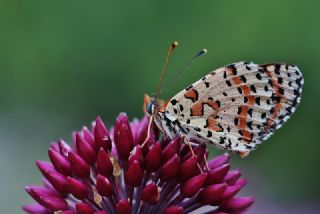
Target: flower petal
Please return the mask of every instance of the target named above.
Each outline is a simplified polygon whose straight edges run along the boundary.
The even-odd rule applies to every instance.
[[[98,173],[107,177],[113,175],[113,165],[108,154],[107,154],[103,148],[100,148],[97,159],[96,164],[96,168]]]
[[[76,145],[77,151],[82,158],[90,165],[91,165],[95,162],[96,158],[96,154],[94,150],[90,144],[79,134],[81,133],[76,133]]]
[[[100,148],[101,147],[108,151],[111,149],[112,143],[110,136],[101,118],[99,117],[97,117],[95,122],[94,131],[94,137],[96,150],[97,152]]]
[[[72,172],[71,166],[69,161],[66,157],[62,155],[58,152],[50,148],[48,152],[49,156],[50,159],[54,166],[57,171],[67,176],[69,176],[73,173]]]
[[[134,187],[139,186],[142,180],[143,174],[143,172],[138,161],[134,161],[133,163],[129,168],[125,174],[125,179],[128,186]]]
[[[113,188],[112,185],[108,179],[109,178],[107,178],[102,175],[98,175],[97,177],[96,186],[97,190],[100,195],[108,197],[112,196],[113,192]]]
[[[145,202],[150,204],[154,204],[158,202],[160,198],[160,192],[158,186],[154,183],[150,183],[144,188],[141,194],[141,199]]]
[[[80,181],[70,177],[67,178],[67,179],[70,192],[73,196],[80,200],[87,198],[89,193],[87,184],[84,183]]]
[[[88,178],[90,175],[90,168],[86,161],[82,159],[79,155],[72,151],[70,151],[68,157],[69,160],[71,164],[71,166],[75,175],[81,178]]]
[[[116,206],[116,210],[117,214],[131,214],[131,206],[129,202],[126,200],[123,199],[119,200],[119,201]]]
[[[197,192],[198,193],[203,186],[207,178],[207,173],[204,173],[193,177],[188,180],[183,184],[181,185],[180,190],[181,195],[186,198],[190,198],[194,196]]]
[[[160,170],[160,179],[165,182],[166,182],[176,177],[177,174],[179,169],[180,163],[180,159],[178,155],[176,154],[162,166]]]

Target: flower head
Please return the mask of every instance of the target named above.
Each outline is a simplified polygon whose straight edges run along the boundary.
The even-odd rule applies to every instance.
[[[99,116],[93,124],[91,131],[85,127],[80,131],[73,133],[73,144],[71,148],[65,141],[61,140],[52,144],[48,152],[51,163],[42,161],[35,161],[44,178],[44,186],[27,186],[26,190],[37,203],[23,206],[23,210],[31,214],[63,213],[68,214],[100,214],[115,213],[119,214],[136,213],[159,213],[174,214],[187,213],[200,209],[217,213],[239,213],[247,209],[255,200],[251,197],[234,197],[246,183],[246,179],[240,178],[241,174],[239,170],[230,171],[229,156],[224,154],[206,162],[208,151],[204,144],[193,147],[194,155],[178,136],[171,140],[161,137],[158,130],[153,126],[148,142],[142,149],[141,145],[147,136],[148,119],[136,120],[130,123],[126,114],[121,113],[117,119],[113,128],[109,132]]]

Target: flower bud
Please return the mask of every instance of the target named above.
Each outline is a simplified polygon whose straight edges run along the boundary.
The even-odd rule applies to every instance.
[[[108,154],[107,154],[103,148],[100,148],[96,162],[96,168],[98,173],[107,177],[112,176],[113,172],[113,165]]]
[[[97,177],[96,186],[98,193],[103,196],[110,197],[113,193],[113,189],[112,185],[108,179],[109,178],[107,178],[102,175],[98,175]]]
[[[143,175],[143,172],[138,161],[134,161],[128,169],[126,173],[125,174],[125,179],[128,186],[135,187],[141,184],[142,179]]]
[[[150,183],[144,188],[141,194],[141,199],[145,202],[150,204],[154,204],[158,202],[160,198],[160,194],[158,186],[154,183]]]
[[[132,210],[131,212],[131,207],[130,203],[126,200],[121,199],[121,201],[120,199],[116,206],[116,213],[119,214],[131,214]]]
[[[199,191],[203,186],[207,178],[207,173],[204,173],[193,177],[188,180],[183,184],[181,185],[180,190],[181,195],[186,198],[190,198],[192,197],[199,192]]]
[[[160,179],[165,182],[166,182],[174,178],[177,174],[179,169],[180,163],[180,159],[178,155],[176,154],[162,166],[160,170]]]
[[[81,178],[88,178],[90,175],[90,168],[89,166],[79,155],[72,151],[70,151],[68,157],[69,160],[71,164],[72,169],[75,175]]]
[[[79,134],[81,133],[77,133],[76,136],[76,147],[79,154],[89,165],[91,165],[95,162],[96,158],[96,155],[94,150],[90,144]]]
[[[78,214],[94,214],[94,209],[89,205],[85,203],[80,203],[76,204],[76,209]]]
[[[108,151],[111,149],[112,143],[110,136],[101,118],[99,117],[97,117],[95,122],[94,131],[94,137],[96,150],[97,152],[100,148],[101,147]]]
[[[56,170],[64,175],[69,176],[72,174],[72,171],[70,163],[67,158],[62,155],[58,152],[50,148],[48,152],[50,159],[54,166]]]
[[[86,199],[89,193],[87,184],[84,183],[80,181],[70,177],[67,178],[67,179],[70,192],[74,197],[80,200]]]

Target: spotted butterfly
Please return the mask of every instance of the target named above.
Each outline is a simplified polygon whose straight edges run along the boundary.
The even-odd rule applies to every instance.
[[[194,140],[214,145],[220,148],[234,152],[239,154],[243,157],[249,154],[259,144],[268,138],[288,120],[295,110],[301,99],[302,88],[304,80],[302,75],[297,66],[286,64],[264,64],[260,65],[246,62],[239,62],[223,67],[211,72],[196,82],[180,92],[166,102],[145,95],[144,100],[144,110],[149,117],[153,117],[158,128],[170,138],[178,135],[191,142]]]

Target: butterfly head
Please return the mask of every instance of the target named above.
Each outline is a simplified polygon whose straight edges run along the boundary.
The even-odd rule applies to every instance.
[[[156,104],[156,100],[148,95],[146,93],[144,96],[144,106],[143,108],[145,113],[149,116],[153,115],[155,113],[156,107],[155,109]]]
[[[148,96],[150,95],[145,94],[144,97],[144,104],[143,109],[146,115],[149,117],[156,114],[157,112],[162,111],[165,106],[162,104],[164,104],[163,100],[157,99],[153,97]]]

